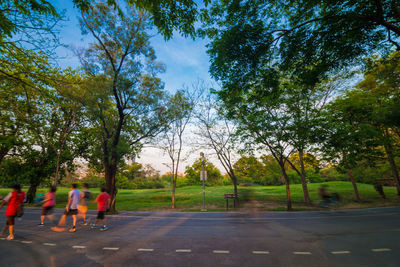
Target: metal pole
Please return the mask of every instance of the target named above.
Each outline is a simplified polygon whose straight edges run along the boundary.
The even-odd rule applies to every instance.
[[[205,169],[204,154],[202,151],[200,154],[202,158],[202,170],[203,175],[202,179],[203,191],[203,206],[201,211],[206,211],[205,206],[205,175],[204,173]]]

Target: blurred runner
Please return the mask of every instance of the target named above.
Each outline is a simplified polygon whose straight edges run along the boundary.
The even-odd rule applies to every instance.
[[[13,240],[14,238],[14,230],[15,218],[18,214],[18,210],[22,208],[23,203],[25,200],[25,192],[21,191],[21,185],[17,184],[13,186],[13,191],[8,194],[2,201],[0,205],[0,209],[7,203],[8,203],[7,208],[5,212],[6,218],[7,216],[6,226],[3,230],[4,234],[8,227],[9,232],[9,235],[6,240]]]
[[[52,222],[54,221],[54,217],[52,213],[53,213],[53,209],[56,203],[56,188],[55,186],[51,186],[49,191],[50,192],[46,193],[44,200],[40,201],[43,203],[43,207],[41,215],[41,223],[37,225],[40,226],[44,226],[44,221],[45,217],[49,217],[49,218]]]
[[[99,194],[94,202],[97,202],[97,206],[98,214],[96,220],[94,224],[91,224],[91,228],[96,228],[97,226],[98,221],[101,220],[103,225],[100,229],[102,231],[104,231],[108,229],[107,225],[106,227],[105,214],[108,208],[109,210],[110,204],[110,197],[108,193],[106,193],[106,190],[104,186],[100,188],[102,193]]]
[[[82,216],[83,220],[83,225],[88,225],[86,218],[86,214],[88,209],[88,205],[90,200],[92,196],[90,191],[89,190],[89,186],[86,182],[83,186],[83,190],[81,191],[80,198],[80,203],[78,207],[79,212],[79,216]]]
[[[80,198],[80,192],[77,188],[77,184],[73,183],[71,187],[71,191],[68,194],[68,203],[67,203],[65,211],[60,220],[58,226],[50,228],[53,230],[59,232],[61,232],[67,230],[63,227],[66,225],[66,220],[67,216],[72,216],[73,220],[73,224],[72,228],[69,229],[70,232],[75,232],[76,230],[76,222],[78,211],[78,206]]]

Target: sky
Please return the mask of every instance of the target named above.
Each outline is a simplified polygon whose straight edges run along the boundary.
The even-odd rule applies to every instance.
[[[198,80],[203,80],[206,82],[213,82],[208,72],[209,66],[209,59],[206,50],[207,40],[200,39],[194,40],[175,34],[172,39],[165,41],[160,34],[156,34],[151,40],[151,44],[155,50],[157,56],[157,60],[163,63],[166,67],[166,72],[158,75],[162,79],[165,84],[165,89],[170,92],[174,92],[184,86],[190,86]],[[67,46],[57,49],[56,53],[59,58],[58,62],[61,67],[70,67],[75,68],[80,66],[79,60],[72,51],[72,48],[86,47],[88,43],[91,39],[87,36],[82,36],[79,25],[78,16],[80,15],[77,9],[75,9],[71,0],[55,0],[54,5],[58,11],[64,10],[66,21],[62,22],[60,31],[61,43]],[[168,158],[161,150],[146,146],[136,159],[137,162],[144,164],[150,164],[162,173],[169,171],[168,167],[165,164],[169,162]],[[191,149],[187,146],[184,150],[184,154],[189,154],[187,162],[183,162],[179,171],[183,172],[186,165],[191,165],[195,159],[199,157],[198,153],[190,154]],[[223,170],[219,165],[221,172]],[[214,163],[218,166],[218,162]]]

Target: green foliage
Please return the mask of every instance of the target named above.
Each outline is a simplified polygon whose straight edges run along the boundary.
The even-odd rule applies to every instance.
[[[243,156],[233,165],[235,174],[236,175],[238,179],[238,183],[250,183],[263,184],[264,180],[263,178],[265,175],[265,169],[263,165],[256,157],[252,156],[246,157],[248,156]]]
[[[257,84],[271,84],[276,78],[273,65],[278,65],[280,69],[294,74],[301,79],[302,83],[313,86],[333,72],[340,70],[344,67],[358,65],[362,56],[371,55],[377,51],[385,53],[392,48],[400,49],[399,39],[400,35],[398,1],[394,0],[372,2],[368,0],[356,1],[349,0],[341,1],[274,1],[247,0],[243,1],[214,1],[207,14],[203,28],[202,33],[212,39],[208,50],[211,60],[211,72],[214,77],[223,82],[224,86],[237,84],[238,88],[246,89],[250,86],[246,81],[250,80]]]
[[[200,181],[200,172],[202,169],[202,160],[203,159],[199,158],[191,165],[193,166],[186,166],[186,170],[185,170],[187,182],[188,185],[198,185],[202,184],[202,181]],[[220,172],[218,168],[206,159],[205,160],[205,169],[207,172],[207,177],[206,184],[211,186],[214,185],[221,184],[223,180],[223,177]]]

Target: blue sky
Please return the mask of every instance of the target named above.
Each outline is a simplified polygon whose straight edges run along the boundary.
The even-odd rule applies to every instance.
[[[206,48],[207,41],[200,39],[193,41],[192,39],[183,37],[176,33],[171,40],[165,41],[162,36],[158,34],[151,41],[152,45],[156,52],[157,60],[165,64],[166,68],[166,72],[159,75],[165,84],[165,89],[171,92],[181,88],[185,85],[190,87],[195,82],[200,79],[210,83],[212,80],[208,73],[209,63]],[[65,14],[67,21],[63,22],[60,34],[61,39],[61,43],[70,47],[85,47],[91,39],[87,36],[82,36],[77,17],[80,15],[78,11],[70,0],[54,0],[53,2],[58,11],[65,10]],[[143,164],[150,164],[163,173],[170,170],[164,164],[169,163],[169,159],[160,150],[153,148],[145,148],[139,156],[137,161]],[[60,67],[79,67],[79,60],[74,55],[70,48],[59,48],[56,55],[60,57],[59,61]],[[191,164],[198,156],[196,152],[196,155],[191,155],[187,162],[181,164],[180,171],[184,171],[184,167]],[[187,148],[184,151],[185,155],[191,149]]]
[[[166,65],[166,72],[158,76],[164,81],[167,90],[172,92],[180,88],[184,85],[190,86],[195,80],[200,79],[207,81],[212,81],[208,73],[209,63],[206,48],[207,40],[199,39],[193,41],[192,39],[183,37],[176,33],[171,40],[165,41],[160,33],[151,39],[151,43],[156,52],[157,60]],[[82,36],[77,17],[80,15],[77,9],[73,7],[72,1],[55,0],[54,4],[59,11],[65,10],[67,21],[63,22],[60,34],[61,38],[61,43],[70,47],[84,47],[91,40],[89,36]],[[58,48],[57,53],[60,58],[59,63],[62,67],[79,67],[79,60],[75,57],[70,48]]]

